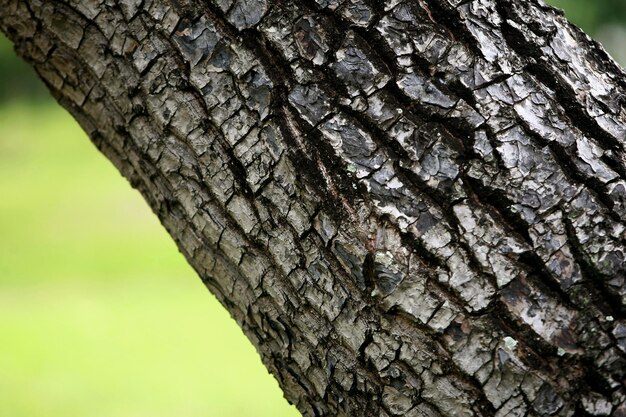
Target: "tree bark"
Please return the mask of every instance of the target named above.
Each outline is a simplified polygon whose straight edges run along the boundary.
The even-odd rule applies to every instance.
[[[241,326],[279,382],[287,398],[306,416],[626,416],[626,151],[626,75],[600,47],[541,0],[307,0],[62,0],[0,0],[0,29],[12,39],[19,54],[32,64],[58,101],[74,115],[96,145],[141,192],[195,270]]]

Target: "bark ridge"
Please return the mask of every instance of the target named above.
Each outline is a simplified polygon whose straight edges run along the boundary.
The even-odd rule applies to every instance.
[[[96,145],[144,196],[201,278],[239,322],[286,394],[305,416],[626,416],[626,151],[626,75],[599,46],[542,1],[470,0],[211,0],[61,0],[0,0],[0,28],[15,42],[18,53],[33,64],[58,101],[74,115]]]

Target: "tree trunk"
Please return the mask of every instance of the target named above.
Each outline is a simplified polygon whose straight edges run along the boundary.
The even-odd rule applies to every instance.
[[[626,416],[626,110],[626,75],[600,47],[541,0],[306,0],[63,0],[0,0],[0,28],[14,41],[19,54],[32,63],[59,102],[73,114],[97,146],[144,196],[196,271],[245,331],[293,404],[306,416]]]

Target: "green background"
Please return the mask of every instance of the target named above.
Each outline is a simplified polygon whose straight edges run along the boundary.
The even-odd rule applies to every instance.
[[[136,191],[132,190],[110,163],[96,151],[74,121],[52,101],[30,68],[15,58],[10,43],[0,36],[0,416],[15,417],[106,417],[172,416],[275,417],[297,416],[295,409],[287,404],[273,378],[267,373],[254,350],[229,315],[205,289]],[[614,57],[625,57],[626,36],[619,41],[626,18],[626,0],[554,0],[550,3],[566,9],[568,17],[602,40],[603,35]]]

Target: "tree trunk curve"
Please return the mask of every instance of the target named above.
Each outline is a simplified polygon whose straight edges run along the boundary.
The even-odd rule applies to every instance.
[[[15,43],[18,53],[33,65],[58,101],[74,115],[96,145],[145,198],[201,278],[242,327],[292,403],[306,416],[626,416],[626,75],[599,46],[543,1],[469,0],[211,0],[64,0],[0,0],[0,28]]]

